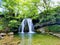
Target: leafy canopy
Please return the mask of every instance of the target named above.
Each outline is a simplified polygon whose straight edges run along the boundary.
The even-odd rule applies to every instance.
[[[19,19],[22,18],[33,18],[33,20],[36,16],[37,18],[38,12],[38,7],[36,5],[40,3],[40,0],[35,1],[37,0],[3,0],[4,4],[3,2],[3,6],[6,7],[4,8],[8,10],[8,13],[5,15],[10,15],[10,17],[13,13],[14,15],[14,17]]]

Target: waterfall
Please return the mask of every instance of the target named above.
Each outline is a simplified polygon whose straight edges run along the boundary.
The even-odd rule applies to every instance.
[[[26,20],[25,18],[22,22],[21,27],[22,25],[22,32],[20,33],[24,33],[24,28],[26,24]]]
[[[19,33],[21,29],[21,31],[21,33],[24,33],[24,28],[26,25],[27,24],[28,24],[29,30],[28,34],[29,33],[34,33],[33,29],[34,30],[33,22],[32,24],[32,19],[28,18],[25,19],[24,18],[21,24],[21,28],[20,27],[19,25]]]
[[[28,24],[29,28],[29,33],[35,33],[33,32],[34,28],[34,27],[31,19],[27,19]]]

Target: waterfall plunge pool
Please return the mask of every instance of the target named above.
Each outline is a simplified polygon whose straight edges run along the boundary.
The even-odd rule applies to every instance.
[[[22,33],[24,34],[20,33],[18,36],[20,39],[20,44],[18,45],[60,45],[60,38],[50,35],[46,34],[41,34],[33,33],[35,34],[26,33]]]

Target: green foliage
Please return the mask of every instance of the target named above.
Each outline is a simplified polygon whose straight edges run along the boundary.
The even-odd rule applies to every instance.
[[[45,10],[44,12],[40,13],[39,18],[40,19],[40,23],[45,22],[46,22],[50,21],[54,23],[55,21],[56,23],[56,19],[60,19],[60,12],[59,14],[60,10],[59,11],[60,7],[55,7],[57,8],[48,9],[50,10]]]
[[[2,25],[6,25],[12,28],[12,27],[16,27],[21,24],[21,20],[23,20],[25,18],[30,18],[34,20],[35,20],[39,19],[41,21],[39,23],[47,22],[50,21],[54,23],[55,21],[56,23],[56,19],[60,19],[60,7],[52,8],[50,7],[50,3],[52,2],[45,0],[47,1],[43,0],[43,4],[41,1],[42,0],[36,0],[38,1],[34,0],[1,0],[3,1],[2,4],[2,5],[5,9],[5,11],[3,13],[4,16],[3,19],[4,17],[3,21],[0,21],[1,26]],[[38,11],[39,12],[38,10],[40,9],[38,8],[39,6],[44,8],[44,11],[43,12],[39,11],[41,12],[39,15]],[[0,12],[0,14],[1,14],[1,13]]]
[[[3,12],[0,12],[0,16],[2,13]]]
[[[30,18],[34,19],[36,15],[37,16],[38,14],[38,8],[36,7],[36,3],[37,5],[40,1],[41,0],[34,1],[36,0],[28,0],[30,1],[26,0],[25,1],[23,0],[11,0],[13,1],[7,0],[3,0],[3,3],[6,3],[2,5],[8,10],[8,13],[5,14],[9,16],[6,17],[13,16],[14,13],[14,17],[17,17],[18,19],[23,18]],[[37,18],[37,17],[36,17],[36,18]]]
[[[8,26],[11,27],[17,27],[18,23],[18,21],[16,20],[13,20],[9,21],[9,22]]]
[[[55,25],[51,26],[48,26],[48,30],[54,32],[60,32],[60,25]]]
[[[6,22],[10,24],[7,25],[14,27],[15,26],[11,26],[15,24],[11,24],[10,21],[13,20],[17,20],[18,22],[19,23],[20,23],[22,19],[27,18],[35,19],[35,21],[38,17],[38,8],[37,4],[41,3],[40,2],[40,0],[35,1],[37,0],[11,0],[13,1],[7,0],[2,0],[3,2],[3,4],[2,4],[5,9],[4,14],[3,14],[5,19],[9,21]]]
[[[1,32],[3,30],[5,30],[6,24],[5,22],[7,21],[4,21],[4,18],[0,18],[0,28]]]
[[[0,25],[0,30],[4,30],[4,26],[2,25]]]

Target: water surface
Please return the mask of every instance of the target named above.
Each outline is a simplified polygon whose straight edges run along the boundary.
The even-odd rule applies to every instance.
[[[23,33],[24,34],[19,34],[19,36],[21,40],[20,44],[18,45],[60,45],[60,38],[50,35],[46,34],[35,34]]]

